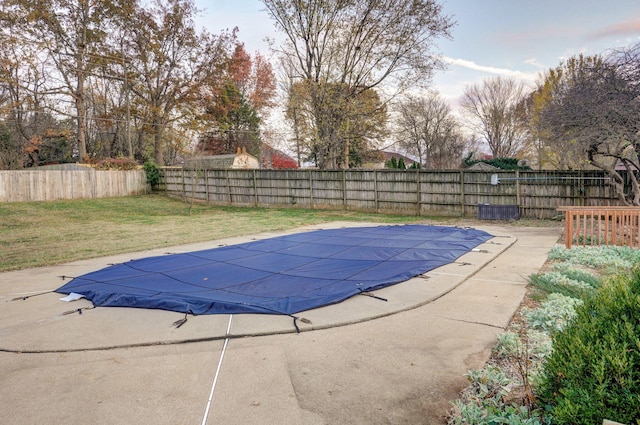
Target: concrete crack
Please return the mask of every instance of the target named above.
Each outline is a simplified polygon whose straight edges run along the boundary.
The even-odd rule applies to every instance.
[[[500,326],[487,323],[472,321],[465,320],[461,319],[457,319],[446,317],[444,317],[444,319],[449,320],[466,323],[470,324],[474,324],[484,326],[495,328],[503,330],[506,330],[505,327]]]

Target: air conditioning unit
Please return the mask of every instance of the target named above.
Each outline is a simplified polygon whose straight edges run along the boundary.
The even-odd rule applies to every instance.
[[[478,204],[478,219],[485,220],[518,220],[520,217],[519,205],[500,205],[482,204]]]

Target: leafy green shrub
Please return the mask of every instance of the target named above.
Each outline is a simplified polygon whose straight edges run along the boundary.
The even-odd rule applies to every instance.
[[[477,163],[485,163],[493,166],[500,169],[505,170],[531,170],[530,166],[522,165],[524,166],[518,165],[520,159],[514,158],[510,158],[506,157],[489,159],[477,160],[470,159],[474,153],[470,153],[463,161],[463,165],[466,167],[469,167]]]
[[[158,167],[154,163],[150,162],[144,162],[144,169],[146,173],[146,177],[147,183],[149,183],[153,189],[157,187],[159,183],[160,179],[160,172]]]
[[[640,250],[621,246],[578,247],[574,247],[567,249],[563,246],[558,246],[551,248],[548,259],[552,260],[565,262],[571,265],[579,264],[601,270],[605,274],[614,274],[620,270],[631,270],[636,264],[640,263]]]
[[[544,376],[539,393],[540,399],[545,403],[556,424],[598,424],[607,419],[629,424],[634,423],[640,424],[640,268],[636,268],[630,277],[620,276],[608,282],[576,310],[576,317],[564,331],[555,335],[553,343],[554,350],[547,360]]]
[[[455,416],[451,417],[448,423],[452,425],[472,424],[473,425],[497,425],[501,424],[518,425],[539,425],[543,423],[536,417],[531,417],[526,407],[513,405],[500,407],[490,406],[485,406],[472,402],[465,402],[461,400],[457,400],[451,404],[455,412]]]
[[[567,325],[576,315],[576,307],[582,304],[582,300],[555,293],[553,293],[548,296],[547,300],[543,302],[539,308],[533,310],[527,309],[522,310],[529,326],[533,329],[550,332],[558,332],[564,329]]]
[[[532,417],[526,407],[513,404],[505,405],[503,401],[514,381],[505,374],[498,366],[488,365],[482,369],[469,371],[466,375],[471,384],[465,400],[460,399],[452,402],[453,412],[449,419],[449,423],[454,425],[463,424],[493,425],[502,424],[525,425],[537,425],[541,423],[539,419]],[[506,345],[517,344],[516,339],[518,335],[512,333],[502,338]]]
[[[529,345],[530,355],[535,357],[539,359],[544,359],[548,357],[553,351],[552,342],[550,335],[546,332],[534,329],[529,329],[527,332],[527,337]]]
[[[516,332],[508,331],[498,335],[498,341],[494,349],[495,354],[500,357],[506,357],[518,355],[523,351],[523,345],[518,334]]]
[[[393,169],[402,169],[402,170],[406,169],[406,165],[403,158],[401,157],[400,156],[397,160],[396,157],[391,157],[391,159],[385,163],[386,168]]]
[[[488,365],[482,369],[476,370],[471,370],[465,375],[470,382],[472,391],[475,397],[490,401],[493,405],[502,400],[503,397],[508,394],[508,387],[512,384],[512,380],[498,367],[494,365]]]

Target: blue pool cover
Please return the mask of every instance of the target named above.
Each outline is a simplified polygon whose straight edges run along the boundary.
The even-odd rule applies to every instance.
[[[451,262],[492,237],[484,231],[451,227],[420,225],[357,227],[312,231],[240,244],[193,252],[152,257],[121,263],[77,277],[55,291],[63,294],[78,293],[92,301],[95,306],[113,306],[161,309],[197,315],[206,314],[259,313],[289,315],[321,306],[340,302],[354,295],[375,290],[404,281]]]

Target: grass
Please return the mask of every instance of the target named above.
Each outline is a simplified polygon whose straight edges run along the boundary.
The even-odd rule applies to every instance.
[[[191,207],[179,200],[156,194],[130,197],[42,202],[14,203],[0,204],[0,272],[65,263],[72,261],[116,254],[264,232],[290,229],[302,226],[334,221],[352,221],[384,223],[409,223],[446,220],[435,218],[373,214],[343,211],[222,207],[195,204]]]

